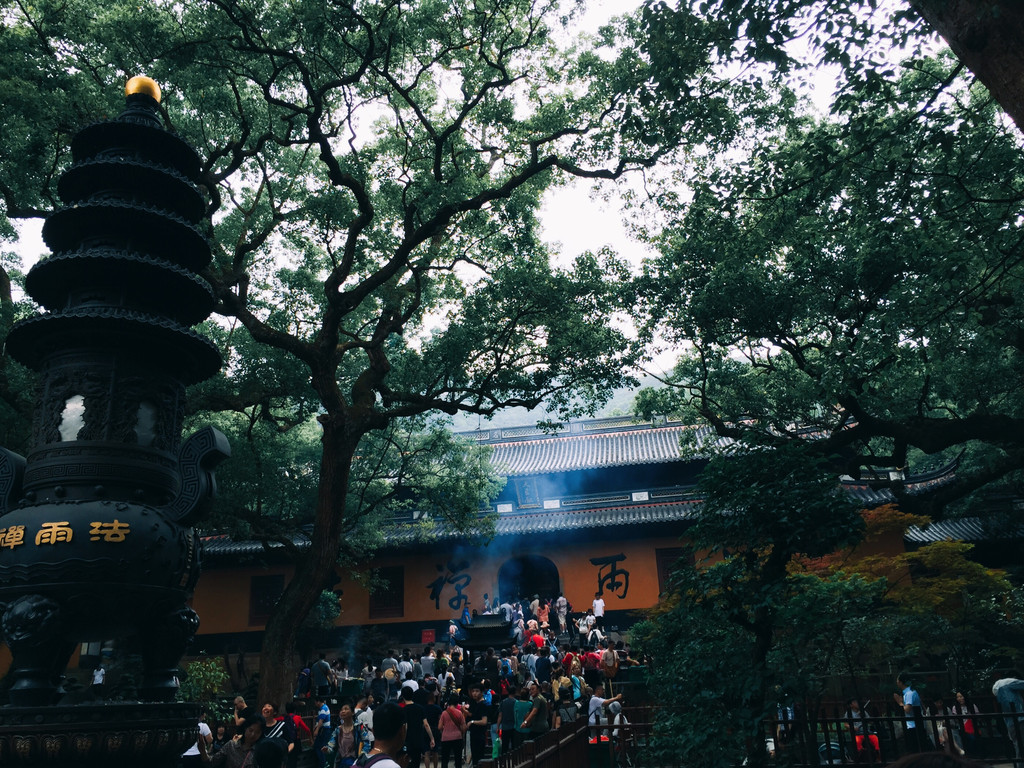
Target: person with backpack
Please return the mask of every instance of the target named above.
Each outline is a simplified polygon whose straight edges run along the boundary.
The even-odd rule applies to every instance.
[[[510,651],[504,648],[501,652],[498,680],[497,684],[499,693],[502,699],[511,695],[516,686],[516,676],[511,657]]]
[[[296,768],[299,756],[305,742],[312,745],[312,733],[310,729],[303,719],[299,715],[295,713],[295,706],[294,702],[286,702],[284,719],[290,719],[294,726],[296,735],[295,747],[288,754],[287,760],[289,768]]]
[[[563,685],[558,689],[557,698],[557,702],[555,712],[554,727],[556,730],[566,723],[575,722],[579,713],[579,709],[573,698],[573,693],[571,685]]]
[[[357,701],[354,713],[354,719],[359,730],[359,739],[361,746],[361,756],[367,755],[372,748],[374,743],[373,722],[372,696],[365,696]]]
[[[450,758],[455,756],[455,768],[462,768],[461,761],[463,750],[463,742],[467,728],[466,719],[462,710],[454,699],[448,700],[439,720],[439,728],[441,732],[441,768],[448,768]]]
[[[563,695],[568,695],[572,701],[572,683],[570,678],[566,675],[562,665],[556,662],[551,669],[551,679],[550,683],[554,706],[558,706],[561,701]]]
[[[362,751],[359,739],[359,730],[354,719],[354,711],[351,703],[346,701],[341,704],[338,714],[340,722],[333,732],[329,741],[322,749],[331,768],[351,768]]]

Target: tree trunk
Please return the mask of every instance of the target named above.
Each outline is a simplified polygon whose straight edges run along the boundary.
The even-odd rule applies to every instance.
[[[776,616],[774,607],[763,603],[754,610],[752,621],[752,630],[755,641],[751,661],[753,678],[756,682],[749,694],[747,705],[751,714],[748,735],[747,763],[751,768],[767,764],[768,756],[765,746],[765,716],[771,711],[768,706],[770,687],[768,658],[775,641]],[[765,562],[757,579],[766,593],[772,585],[780,585],[787,577],[786,567],[792,556],[784,553],[783,547],[776,547]],[[765,594],[765,603],[772,599]]]
[[[753,672],[752,676],[756,683],[746,702],[752,715],[747,736],[747,763],[750,767],[765,765],[768,761],[768,755],[765,748],[764,718],[769,692],[768,669],[767,660],[774,642],[774,612],[766,606],[761,606],[755,610],[753,625],[755,644],[751,661]]]
[[[953,52],[988,89],[996,100],[1013,120],[1020,130],[1024,132],[1024,46],[1020,45],[1024,37],[1024,6],[1017,0],[911,0],[911,4],[921,16],[947,43]]]
[[[296,648],[300,627],[312,609],[326,584],[333,584],[344,521],[344,511],[351,465],[360,434],[354,434],[344,417],[325,416],[320,419],[324,431],[317,502],[309,552],[296,565],[296,572],[271,613],[266,626],[260,660],[259,701],[284,702],[292,699],[294,679],[297,669]]]

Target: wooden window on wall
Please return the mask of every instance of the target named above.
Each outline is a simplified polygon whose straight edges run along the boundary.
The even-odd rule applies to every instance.
[[[249,625],[254,626],[265,625],[273,609],[284,590],[284,574],[277,575],[263,575],[251,577],[250,596]]]
[[[674,547],[670,548],[656,548],[656,563],[658,575],[659,593],[664,593],[669,589],[671,578],[671,570],[684,555],[684,549],[681,547]],[[690,561],[693,559],[691,554]]]
[[[369,619],[399,618],[404,616],[404,566],[391,566],[377,569],[374,589],[370,596],[369,607]]]

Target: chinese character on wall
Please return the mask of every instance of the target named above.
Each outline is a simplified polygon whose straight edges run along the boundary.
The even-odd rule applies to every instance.
[[[430,590],[428,598],[434,601],[436,609],[440,610],[440,602],[445,586],[450,585],[454,587],[455,593],[448,601],[448,605],[452,610],[459,611],[469,602],[469,598],[463,592],[471,582],[472,578],[469,574],[463,572],[470,566],[468,561],[455,562],[449,561],[446,568],[440,564],[435,566],[440,575],[425,587]]]
[[[606,591],[617,595],[619,599],[624,599],[628,593],[629,585],[629,571],[623,568],[619,568],[618,564],[627,558],[622,552],[618,554],[604,557],[591,558],[589,562],[598,567],[598,573],[597,592],[603,595]]]

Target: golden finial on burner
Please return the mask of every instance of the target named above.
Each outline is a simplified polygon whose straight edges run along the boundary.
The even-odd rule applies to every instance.
[[[127,81],[125,88],[126,97],[133,94],[144,94],[149,96],[159,103],[161,99],[161,89],[155,80],[145,76],[136,76]]]

